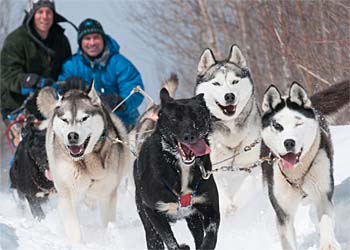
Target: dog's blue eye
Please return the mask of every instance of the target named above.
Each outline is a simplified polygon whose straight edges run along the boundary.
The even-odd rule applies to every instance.
[[[277,121],[272,121],[272,126],[278,131],[283,131],[283,126],[276,122]]]
[[[236,84],[240,81],[238,80],[234,80],[233,79],[232,84]]]
[[[220,83],[218,82],[213,82],[212,84],[215,86],[220,86]]]

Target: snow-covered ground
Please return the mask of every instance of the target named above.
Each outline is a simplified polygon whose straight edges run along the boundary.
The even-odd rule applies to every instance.
[[[127,249],[146,249],[143,227],[136,211],[133,193],[124,184],[119,193],[117,209],[117,221],[104,228],[100,225],[97,212],[82,206],[80,210],[80,217],[82,226],[83,240],[82,244],[71,245],[66,242],[60,218],[56,207],[57,199],[53,198],[45,207],[47,215],[46,219],[40,222],[32,218],[27,206],[22,210],[14,199],[13,194],[7,189],[0,191],[0,249],[5,250],[19,249],[28,250],[40,250],[44,249],[55,250],[104,250]],[[265,191],[262,187],[259,194],[232,215],[222,216],[218,239],[217,249],[224,249],[255,250],[259,249],[274,250],[281,249],[275,226],[274,215]],[[335,147],[335,195],[334,199],[336,219],[336,235],[344,250],[350,250],[350,162],[347,157],[350,146],[350,126],[335,126],[331,128]],[[315,224],[315,210],[307,204],[300,206],[296,218],[297,237],[299,249],[315,250],[319,248],[318,242],[319,238]],[[194,249],[193,240],[184,222],[178,222],[174,227],[175,234],[179,242],[189,244]],[[2,161],[2,167],[7,163]],[[256,182],[262,182],[260,178]]]

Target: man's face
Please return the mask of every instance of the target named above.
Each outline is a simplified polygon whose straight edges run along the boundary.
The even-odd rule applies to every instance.
[[[51,8],[47,7],[41,7],[35,12],[34,19],[34,26],[37,31],[41,37],[45,39],[46,38],[53,23],[54,18],[54,14]]]
[[[103,51],[104,47],[104,41],[102,35],[98,33],[92,33],[84,36],[81,41],[81,47],[84,53],[91,57],[95,57],[97,56]]]

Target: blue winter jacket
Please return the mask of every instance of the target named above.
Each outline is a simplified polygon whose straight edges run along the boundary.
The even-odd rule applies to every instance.
[[[105,39],[106,48],[101,57],[92,61],[78,49],[77,53],[68,59],[63,65],[62,72],[58,78],[58,81],[62,81],[71,76],[81,77],[87,85],[90,84],[91,80],[94,80],[95,88],[99,93],[110,94],[117,93],[121,98],[125,99],[130,93],[134,87],[139,86],[144,90],[144,86],[140,74],[134,65],[129,60],[119,53],[119,49],[120,47],[116,41],[106,34]],[[114,112],[123,122],[126,126],[135,124],[139,115],[137,108],[143,102],[143,96],[139,93],[134,93],[125,103],[126,109],[122,112]]]

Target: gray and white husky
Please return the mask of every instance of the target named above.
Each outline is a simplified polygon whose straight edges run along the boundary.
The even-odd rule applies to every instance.
[[[270,151],[275,159],[272,163],[272,167],[264,165],[263,169],[264,179],[268,182],[269,197],[277,217],[277,226],[283,249],[297,249],[296,236],[294,225],[294,216],[300,202],[307,197],[316,207],[319,222],[320,236],[320,249],[325,250],[341,249],[334,235],[334,229],[332,197],[334,189],[333,174],[333,148],[330,133],[326,121],[317,108],[318,103],[312,103],[305,90],[296,81],[290,87],[288,96],[282,96],[275,86],[270,86],[264,95],[262,107],[262,127],[263,151]],[[319,98],[312,98],[316,101],[328,102]],[[349,94],[349,85],[347,89]]]
[[[80,242],[81,234],[77,211],[77,207],[81,199],[85,199],[89,205],[96,206],[100,208],[102,222],[104,225],[115,220],[116,210],[117,189],[128,165],[129,151],[124,145],[112,142],[114,138],[127,142],[127,132],[121,121],[114,115],[105,109],[92,83],[88,91],[70,90],[57,100],[53,89],[45,88],[39,93],[38,102],[38,107],[47,120],[46,147],[49,165],[54,184],[57,190],[59,199],[59,208],[67,237],[72,242]]]
[[[260,149],[260,142],[248,152],[243,152],[245,147],[260,139],[261,123],[261,119],[255,96],[255,88],[249,73],[246,60],[238,46],[233,45],[227,59],[222,61],[217,61],[210,49],[205,49],[202,54],[198,65],[197,80],[195,91],[196,94],[203,93],[206,104],[212,115],[212,126],[213,132],[209,137],[210,144],[212,149],[211,158],[214,168],[231,165],[244,166],[252,164],[259,159]],[[217,183],[220,195],[220,206],[223,213],[230,212],[240,206],[244,205],[246,200],[254,194],[252,187],[256,182],[254,178],[260,175],[249,175],[246,173],[233,173],[224,172],[216,174],[215,179]],[[244,192],[236,192],[241,189]]]

